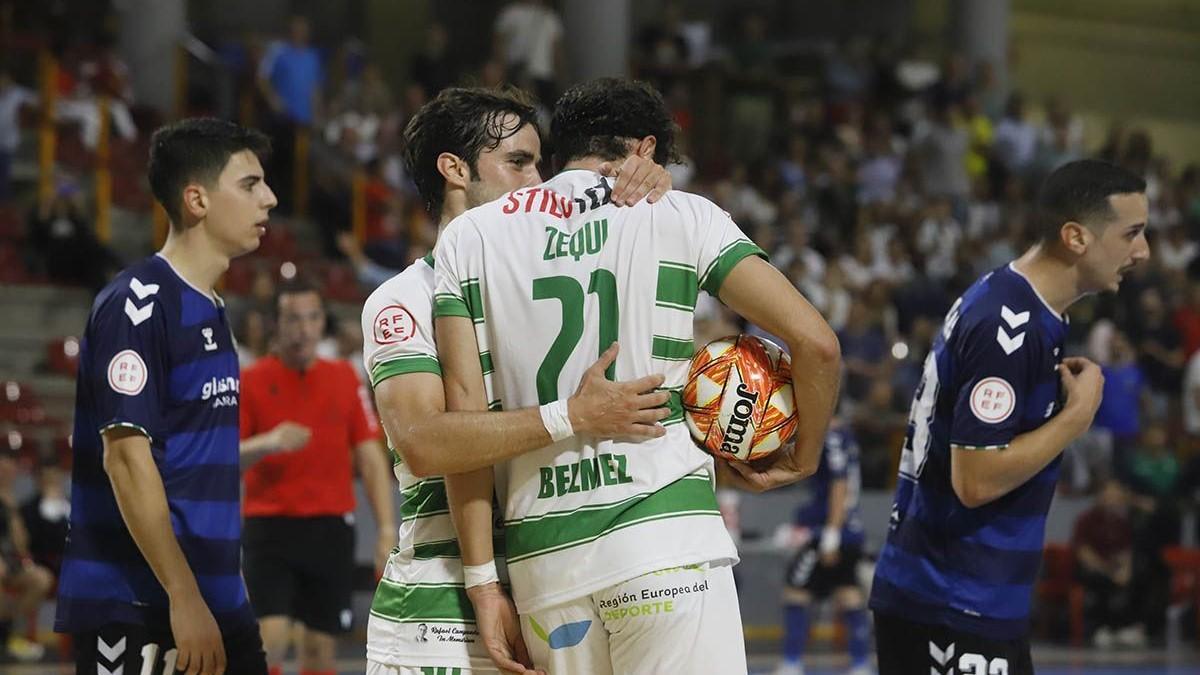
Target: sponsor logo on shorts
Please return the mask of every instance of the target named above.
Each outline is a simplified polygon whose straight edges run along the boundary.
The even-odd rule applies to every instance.
[[[431,624],[423,622],[416,625],[416,633],[414,640],[418,643],[451,643],[474,644],[478,636],[478,632],[474,625]]]
[[[552,650],[563,649],[573,647],[581,643],[589,631],[592,621],[588,620],[564,624],[548,632],[530,615],[529,620],[533,631],[537,636],[548,644]]]
[[[623,592],[599,602],[603,620],[608,621],[652,616],[676,611],[675,600],[686,596],[705,593],[709,590],[709,580],[697,581],[698,582],[678,584],[656,588],[644,588],[634,592]]]

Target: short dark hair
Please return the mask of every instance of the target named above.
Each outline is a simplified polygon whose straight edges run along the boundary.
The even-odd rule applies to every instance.
[[[212,118],[190,118],[159,128],[151,137],[148,171],[148,177],[153,195],[166,211],[172,222],[177,226],[182,224],[182,191],[187,184],[194,182],[213,185],[233,154],[246,150],[251,151],[263,162],[269,154],[271,147],[270,139],[259,131],[243,127],[227,120]]]
[[[316,294],[324,307],[324,300],[320,287],[308,277],[299,274],[294,277],[277,283],[275,292],[273,305],[271,309],[271,317],[272,321],[278,321],[280,313],[280,303],[283,296],[288,295],[298,295],[310,293]]]
[[[623,78],[600,78],[573,86],[559,98],[555,106],[551,130],[556,156],[560,164],[584,157],[596,157],[607,161],[618,160],[628,155],[630,142],[652,135],[657,139],[654,161],[662,165],[679,162],[675,141],[677,128],[660,93],[647,83]]]
[[[435,218],[440,216],[445,195],[445,179],[437,169],[437,157],[444,152],[454,154],[466,162],[473,175],[477,175],[477,160],[482,152],[496,148],[501,142],[529,124],[536,124],[536,111],[526,94],[517,88],[496,89],[455,87],[444,89],[416,113],[404,129],[404,157],[407,168],[428,210]],[[519,122],[515,127],[507,128],[502,123],[507,115],[515,116]]]
[[[1062,226],[1068,222],[1077,222],[1086,226],[1103,225],[1114,215],[1109,199],[1112,195],[1142,193],[1147,189],[1145,180],[1128,170],[1106,161],[1091,159],[1070,162],[1057,169],[1048,176],[1040,189],[1037,201],[1037,212],[1039,233],[1043,240],[1048,242],[1057,240]]]

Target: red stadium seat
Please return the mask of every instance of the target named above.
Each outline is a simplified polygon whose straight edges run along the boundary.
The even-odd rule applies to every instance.
[[[1163,548],[1162,556],[1171,572],[1170,589],[1172,605],[1191,603],[1196,610],[1200,612],[1200,549],[1175,546]],[[1200,640],[1200,621],[1197,621],[1198,640]]]
[[[47,345],[46,364],[50,372],[74,378],[77,372],[79,359],[79,340],[74,335],[53,340]]]
[[[223,279],[222,293],[232,295],[246,295],[250,293],[256,272],[254,264],[246,259],[233,260]]]
[[[1084,638],[1084,619],[1083,615],[1084,593],[1083,586],[1075,579],[1075,553],[1068,545],[1048,543],[1044,551],[1042,577],[1037,584],[1036,593],[1038,600],[1043,604],[1043,608],[1053,605],[1066,608],[1068,615],[1070,641],[1072,646],[1082,647]]]
[[[328,267],[325,274],[324,296],[331,300],[347,302],[360,302],[365,298],[365,293],[359,284],[352,268],[344,264],[333,264]]]
[[[21,213],[18,209],[10,205],[0,206],[0,240],[18,242],[23,240],[26,235],[26,226]]]
[[[22,284],[29,283],[32,279],[24,264],[20,251],[12,243],[0,240],[0,283],[7,284]]]

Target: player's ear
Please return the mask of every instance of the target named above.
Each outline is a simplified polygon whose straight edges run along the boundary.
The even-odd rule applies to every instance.
[[[436,165],[439,172],[448,183],[457,188],[464,188],[471,178],[470,169],[465,161],[456,155],[448,152],[442,152],[438,157],[436,161]]]
[[[183,190],[182,209],[183,213],[196,220],[202,219],[206,216],[209,203],[209,197],[204,186],[198,183],[188,183]]]
[[[645,159],[653,161],[657,143],[656,136],[650,135],[639,140],[635,147],[635,154]]]
[[[1085,225],[1074,221],[1069,221],[1060,228],[1059,234],[1062,245],[1071,252],[1077,255],[1083,255],[1086,251],[1092,237],[1091,233]]]

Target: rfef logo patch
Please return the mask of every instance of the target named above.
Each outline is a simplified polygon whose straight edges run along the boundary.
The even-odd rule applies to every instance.
[[[114,392],[129,396],[136,396],[141,393],[148,379],[148,374],[146,366],[143,360],[137,352],[127,349],[116,354],[110,361],[107,371],[107,377],[109,385]]]
[[[997,424],[1007,419],[1016,408],[1015,392],[1012,386],[1004,379],[997,377],[989,377],[981,380],[975,385],[971,392],[970,401],[971,410],[977,419],[988,424]]]
[[[376,316],[373,323],[373,338],[377,344],[382,345],[404,342],[413,337],[416,331],[416,323],[411,313],[403,305],[389,305],[381,310]]]

